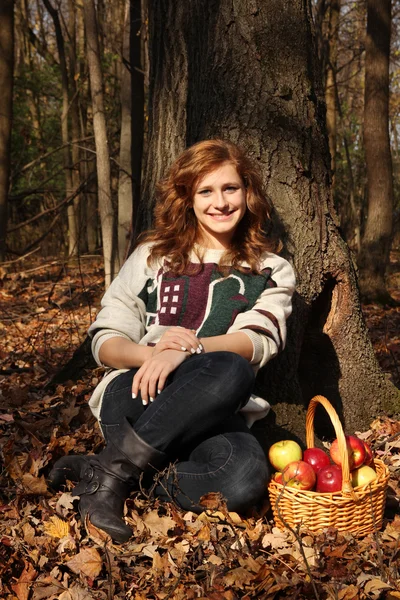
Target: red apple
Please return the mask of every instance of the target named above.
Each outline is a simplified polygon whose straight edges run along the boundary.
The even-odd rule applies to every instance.
[[[283,440],[275,443],[270,447],[269,452],[269,459],[272,465],[276,470],[281,471],[291,462],[302,459],[302,452],[301,448],[298,443],[292,440]]]
[[[377,474],[369,465],[364,465],[359,468],[354,470],[351,474],[352,478],[352,483],[353,487],[363,486],[366,485],[372,481],[377,478]]]
[[[273,477],[273,480],[280,484],[283,484],[282,475],[282,473],[280,472],[276,472]]]
[[[350,470],[360,467],[363,463],[365,458],[366,451],[365,450],[364,442],[360,439],[355,436],[350,436],[346,436],[347,447],[349,458],[349,464]],[[336,438],[331,446],[330,451],[330,455],[333,462],[340,466],[341,466],[341,457],[340,457],[338,440]]]
[[[330,465],[330,461],[329,457],[322,449],[313,447],[314,448],[308,448],[303,454],[303,460],[312,466],[316,474],[320,468]]]
[[[372,448],[371,447],[368,443],[364,441],[364,445],[366,453],[364,463],[365,465],[372,466],[373,469],[373,467],[374,457]]]
[[[340,466],[336,465],[329,465],[323,467],[319,470],[317,474],[316,491],[324,493],[331,493],[342,490],[342,470]]]
[[[290,463],[286,466],[282,473],[283,484],[290,487],[294,487],[303,490],[312,490],[316,481],[316,476],[312,466],[302,460],[298,460]]]

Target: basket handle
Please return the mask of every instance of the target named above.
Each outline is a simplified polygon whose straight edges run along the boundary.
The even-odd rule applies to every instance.
[[[338,441],[338,445],[342,469],[342,493],[350,495],[356,501],[358,497],[355,492],[351,483],[349,461],[347,445],[341,422],[335,410],[329,401],[321,395],[317,395],[311,399],[307,410],[306,419],[306,440],[307,448],[314,447],[314,418],[317,405],[320,404],[325,408],[332,422]]]

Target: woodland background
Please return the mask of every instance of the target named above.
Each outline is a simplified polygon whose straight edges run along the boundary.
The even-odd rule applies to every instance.
[[[400,598],[398,562],[400,553],[399,485],[400,291],[400,111],[400,3],[396,0],[245,1],[238,3],[192,0],[184,4],[163,0],[157,3],[117,0],[1,0],[0,5],[0,429],[3,459],[0,514],[1,596],[8,599],[165,598]],[[289,258],[293,256],[300,287],[294,310],[299,325],[291,325],[294,352],[273,367],[277,374],[286,367],[290,384],[276,399],[276,436],[302,436],[306,403],[314,393],[325,393],[345,418],[347,432],[359,431],[386,461],[392,473],[383,531],[361,540],[329,530],[317,536],[276,532],[267,507],[246,519],[228,513],[218,499],[208,499],[209,508],[219,508],[217,516],[182,514],[171,505],[161,506],[151,496],[139,495],[128,502],[128,516],[137,536],[123,548],[114,546],[100,532],[77,524],[69,494],[51,496],[44,479],[50,464],[64,453],[97,451],[103,442],[86,402],[103,372],[91,365],[85,342],[87,326],[93,321],[102,293],[132,248],[138,233],[150,223],[154,182],[185,143],[221,134],[244,144],[263,167]],[[260,77],[263,102],[272,107],[268,131],[281,126],[279,143],[258,129],[259,109],[251,104],[244,73]],[[335,246],[329,269],[300,261],[305,246],[314,246],[320,261],[335,236],[347,243]],[[288,116],[294,121],[307,104],[305,126],[299,129],[299,148],[288,161],[286,139],[292,138]],[[222,65],[231,88],[208,87],[204,75]],[[244,120],[232,100],[232,81],[245,90],[248,114]],[[299,234],[288,216],[291,211],[300,224],[315,224],[317,239],[310,243],[305,226]],[[285,206],[275,182],[298,192],[299,201]],[[204,77],[196,95],[195,77],[187,67],[195,54]],[[270,47],[257,39],[260,20],[270,27]],[[316,159],[307,156],[308,132],[314,141]],[[214,51],[215,61],[204,53],[196,34]],[[274,59],[274,46],[285,55],[285,65]],[[280,14],[288,15],[289,29],[281,30]],[[229,114],[225,117],[212,108],[225,103]],[[263,429],[258,432],[266,448],[271,440]],[[235,50],[241,55],[244,72],[236,66]],[[344,318],[335,327],[333,306]],[[294,60],[286,56],[286,47],[294,47]],[[277,155],[281,173],[268,156]],[[360,292],[363,299],[358,320]]]

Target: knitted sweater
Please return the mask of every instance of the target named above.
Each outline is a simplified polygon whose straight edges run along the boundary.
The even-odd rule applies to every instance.
[[[292,267],[285,259],[268,252],[262,257],[261,274],[253,274],[246,262],[241,265],[249,271],[242,272],[231,268],[226,277],[216,268],[224,250],[205,250],[202,260],[203,266],[199,269],[199,258],[192,252],[189,267],[183,275],[175,276],[161,261],[151,267],[147,266],[150,244],[142,244],[129,257],[102,299],[101,308],[94,323],[89,327],[89,334],[92,338],[92,351],[96,361],[100,366],[99,353],[102,344],[112,337],[119,336],[143,345],[154,345],[170,326],[179,326],[194,329],[198,337],[207,337],[240,332],[247,334],[253,345],[252,365],[256,371],[285,347],[286,335],[286,320],[291,312],[291,298],[296,284]],[[269,406],[266,400],[253,396],[242,410],[249,426],[267,414]],[[119,369],[110,371],[96,388],[89,403],[93,414],[99,419],[102,398],[105,388],[113,378],[126,370]]]

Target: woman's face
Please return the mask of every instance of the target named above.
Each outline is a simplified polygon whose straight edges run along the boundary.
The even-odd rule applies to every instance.
[[[236,228],[246,212],[246,191],[242,180],[233,165],[227,162],[202,178],[198,183],[194,191],[193,202],[193,209],[197,219],[201,242],[210,248],[220,249],[229,247]]]

